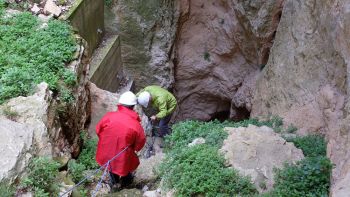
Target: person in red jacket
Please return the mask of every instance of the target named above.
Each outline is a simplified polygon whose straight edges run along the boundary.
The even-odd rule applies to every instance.
[[[142,149],[145,144],[146,139],[145,136],[144,131],[140,123],[140,119],[137,113],[133,109],[137,102],[136,95],[129,91],[122,94],[118,102],[118,110],[114,112],[107,112],[98,123],[96,126],[96,133],[99,139],[98,142],[96,154],[96,161],[101,166],[106,163],[128,146],[128,148],[110,163],[109,169],[113,185],[121,184],[118,186],[124,187],[132,182],[132,172],[134,172],[140,163],[136,153]]]

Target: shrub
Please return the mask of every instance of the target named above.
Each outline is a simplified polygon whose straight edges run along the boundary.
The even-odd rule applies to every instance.
[[[283,170],[276,170],[275,182],[274,189],[271,196],[288,197],[297,197],[301,196],[310,197],[317,196],[321,197],[324,196],[328,196],[329,189],[330,183],[330,176],[332,168],[332,164],[328,158],[323,156],[317,157],[308,157],[303,160],[298,162],[296,165],[286,164]]]
[[[47,193],[54,194],[52,193],[57,193],[57,189],[55,185],[54,184],[57,179],[58,175],[58,169],[60,165],[59,163],[53,160],[46,157],[37,157],[39,158],[34,158],[29,165],[29,169],[28,176],[24,181],[24,185],[30,188],[34,191],[36,195],[34,196],[46,196],[43,194]]]
[[[221,147],[223,141],[228,135],[223,129],[224,125],[217,121],[207,122],[194,121],[190,120],[191,121],[186,121],[175,124],[172,127],[172,134],[166,137],[166,143],[169,149],[176,149],[186,147],[188,143],[190,143],[196,138],[201,137],[205,139],[207,144],[218,147]]]
[[[256,193],[256,190],[251,182],[249,178],[241,177],[235,170],[224,167],[224,158],[218,154],[218,148],[203,144],[188,148],[184,148],[176,154],[168,156],[160,168],[160,172],[167,188],[175,188],[177,196],[193,196],[197,194],[204,194],[208,197],[213,196],[224,196],[247,195]]]
[[[64,69],[63,74],[62,73],[64,80],[65,84],[70,87],[74,87],[77,83],[77,78],[74,72],[71,71],[67,69]]]
[[[83,164],[78,163],[74,160],[70,160],[68,164],[68,171],[72,177],[73,181],[76,183],[84,178],[84,174],[83,173],[86,168],[85,167]]]
[[[97,138],[89,139],[86,138],[88,137],[83,137],[84,141],[83,148],[78,158],[77,162],[82,165],[88,170],[98,168],[99,166],[96,161],[95,158],[96,151],[97,145]]]
[[[292,124],[291,125],[290,124],[286,130],[286,133],[294,133],[299,129]]]
[[[269,119],[261,121],[257,119],[253,118],[252,119],[248,119],[241,121],[237,122],[233,122],[227,121],[223,123],[223,126],[232,127],[236,127],[234,128],[241,127],[248,127],[249,124],[254,125],[259,127],[262,126],[267,126],[271,128],[276,132],[281,132],[283,129],[283,120],[281,117],[275,116],[273,116],[269,118]]]
[[[107,7],[111,7],[113,4],[113,0],[105,0],[104,2]]]
[[[283,119],[281,117],[277,116],[272,116],[272,117],[265,121],[262,121],[261,124],[267,126],[271,128],[276,132],[279,133],[283,131]]]
[[[3,109],[3,112],[5,116],[9,119],[13,121],[17,121],[15,120],[17,119],[19,115],[17,111],[12,110],[9,106],[5,106]]]
[[[206,51],[205,51],[203,55],[204,60],[209,61],[210,61],[210,53]]]
[[[293,142],[295,146],[303,151],[305,157],[325,156],[326,156],[326,143],[323,137],[318,135],[307,135],[309,136],[304,136],[292,138],[287,138],[286,140],[289,142]]]
[[[15,188],[12,186],[4,182],[0,182],[0,192],[2,197],[13,197],[15,193]]]
[[[76,50],[75,44],[75,40],[72,35],[72,30],[65,22],[54,20],[49,21],[46,27],[41,27],[37,18],[30,13],[26,12],[14,15],[10,17],[3,17],[3,5],[0,0],[0,79],[0,104],[11,98],[19,96],[27,96],[31,91],[35,85],[44,81],[48,83],[51,90],[58,91],[58,84],[59,80],[66,81],[70,86],[73,82],[72,77],[68,75],[64,63],[72,60],[73,54]]]
[[[295,165],[291,164],[285,164],[284,168],[276,170],[275,175],[275,183],[273,191],[270,192],[268,196],[288,197],[307,196],[305,197],[322,196],[327,196],[329,191],[330,181],[330,176],[332,168],[332,165],[330,161],[326,156],[326,142],[322,136],[314,135],[309,135],[300,137],[289,138],[285,139],[290,142],[293,142],[296,147],[302,149],[302,150],[306,158],[298,162]]]
[[[73,103],[75,99],[74,95],[72,93],[69,89],[64,86],[60,86],[60,93],[59,95],[63,102],[66,103]],[[64,109],[63,112],[65,111]]]
[[[223,141],[228,134],[222,129],[227,126],[234,126],[243,125],[238,123],[228,122],[221,123],[218,121],[207,122],[193,121],[183,121],[172,126],[172,134],[166,137],[167,155],[165,160],[160,167],[159,172],[164,182],[165,189],[175,188],[178,196],[193,196],[199,194],[204,194],[207,196],[222,196],[245,195],[255,194],[256,190],[249,178],[240,176],[234,169],[228,168],[224,166],[225,161],[222,155],[219,155],[218,150],[222,145]],[[206,140],[205,144],[199,145],[189,148],[187,145],[200,136]]]

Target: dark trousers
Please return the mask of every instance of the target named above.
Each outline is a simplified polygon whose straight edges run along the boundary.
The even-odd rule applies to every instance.
[[[118,183],[122,186],[120,187],[125,187],[129,185],[133,182],[133,176],[130,172],[128,175],[124,176],[120,176],[111,172],[109,172],[110,174],[111,181],[112,185],[118,184]]]
[[[171,133],[169,133],[169,128],[168,124],[169,124],[171,118],[171,114],[167,116],[161,119],[160,119],[159,123],[160,137],[163,137]]]

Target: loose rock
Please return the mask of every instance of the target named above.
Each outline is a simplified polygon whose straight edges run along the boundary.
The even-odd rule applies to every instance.
[[[286,161],[292,163],[300,160],[304,158],[302,151],[298,149],[291,143],[287,142],[270,128],[265,126],[261,127],[257,127],[250,124],[247,128],[243,127],[235,128],[224,128],[229,134],[228,138],[224,141],[223,146],[220,151],[224,153],[225,158],[228,164],[239,171],[243,175],[247,176],[247,175],[251,176],[253,183],[255,184],[259,191],[263,191],[271,189],[274,183],[273,176],[273,168],[281,168]]]

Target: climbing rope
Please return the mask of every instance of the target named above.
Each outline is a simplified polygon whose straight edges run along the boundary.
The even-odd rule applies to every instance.
[[[107,175],[108,169],[110,165],[110,161],[107,162],[107,167],[105,169],[103,174],[100,179],[100,180],[96,186],[94,192],[92,193],[92,197],[95,197],[102,184],[102,182],[106,175]]]
[[[92,196],[95,196],[97,192],[100,188],[102,184],[102,181],[106,175],[111,162],[118,157],[125,151],[126,151],[129,146],[127,146],[121,151],[109,160],[103,165],[99,168],[97,169],[92,173],[86,176],[79,182],[71,188],[69,189],[61,195],[58,197],[62,197],[72,191],[84,182],[89,179],[95,175],[104,168],[104,172],[95,188],[94,192],[93,192]]]

